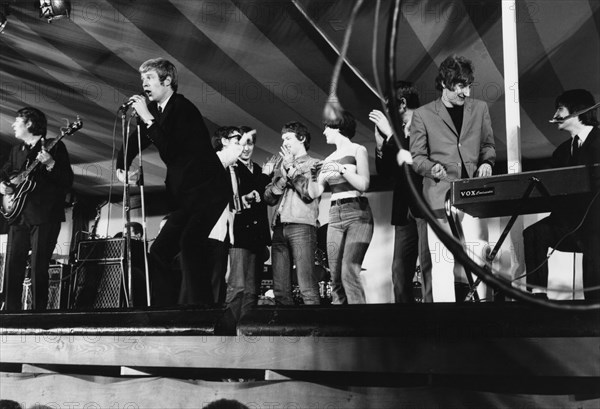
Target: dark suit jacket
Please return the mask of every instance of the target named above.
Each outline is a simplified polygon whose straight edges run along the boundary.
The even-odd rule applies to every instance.
[[[262,199],[266,185],[270,183],[270,178],[266,175],[262,175],[262,168],[254,162],[252,174],[249,170],[241,161],[237,161],[236,171],[239,181],[239,190],[240,196],[247,194],[255,190],[261,195],[261,201],[257,203],[253,203],[251,207],[235,215],[234,228],[234,242],[233,247],[244,248],[257,252],[262,252],[265,246],[270,244],[270,228],[267,213],[267,203]]]
[[[600,128],[594,127],[583,144],[580,147],[578,155],[577,165],[588,165],[600,163]],[[558,217],[566,219],[570,225],[577,225],[581,220],[590,202],[585,200],[572,203],[569,209],[565,210],[556,211],[552,213],[552,217]],[[570,138],[555,148],[552,157],[552,164],[554,168],[567,167],[571,156],[571,149],[572,139]],[[596,198],[586,221],[582,227],[582,231],[595,232],[600,235],[600,198]],[[600,175],[592,175],[594,185],[597,192],[600,188]]]
[[[402,168],[398,165],[396,157],[399,150],[394,137],[390,137],[389,140],[384,143],[382,147],[381,158],[377,154],[375,162],[377,173],[382,176],[388,177],[392,177],[393,187],[393,195],[391,224],[397,226],[403,226],[407,224],[409,220],[409,213],[416,217],[420,217],[420,213],[415,205],[409,192],[408,182]],[[413,181],[420,194],[422,191],[422,177],[415,173],[411,168],[411,173],[413,176]]]
[[[33,225],[66,220],[64,211],[66,194],[72,185],[74,177],[69,158],[65,145],[60,140],[49,152],[55,161],[53,169],[49,172],[44,165],[39,164],[30,176],[36,184],[35,188],[28,194],[21,214],[25,222]],[[25,169],[27,159],[30,158],[30,163],[35,159],[41,148],[41,139],[31,150],[23,143],[13,146],[8,159],[0,171],[0,178],[5,179],[11,175]],[[45,141],[47,145],[53,140],[49,139]]]
[[[424,176],[423,185],[423,191],[424,197],[433,210],[437,210],[438,215],[443,211],[445,196],[450,186],[450,182],[461,177],[461,162],[465,165],[469,177],[473,177],[477,168],[485,162],[489,163],[493,166],[496,157],[494,140],[488,108],[486,102],[472,99],[465,100],[462,129],[459,135],[447,110],[439,98],[417,109],[413,114],[410,134],[411,138],[410,148],[414,161],[414,168],[418,174]],[[430,170],[437,162],[445,167],[448,177],[444,180],[434,180]]]
[[[222,202],[222,198],[231,194],[231,187],[227,180],[228,175],[217,156],[211,144],[210,136],[200,112],[187,98],[180,94],[174,93],[169,100],[162,114],[158,113],[156,102],[151,102],[148,107],[155,118],[154,123],[148,128],[142,123],[141,130],[142,134],[141,143],[143,150],[152,143],[157,147],[160,156],[166,165],[167,171],[165,183],[169,200],[170,210],[183,208],[192,211],[197,206],[199,201]],[[127,167],[139,153],[137,139],[135,132],[129,138],[129,146],[127,158]],[[122,147],[117,159],[117,169],[125,169]]]

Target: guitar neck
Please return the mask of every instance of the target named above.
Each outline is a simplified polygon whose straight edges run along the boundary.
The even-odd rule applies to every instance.
[[[28,177],[31,172],[39,165],[40,161],[36,158],[22,173],[23,178],[24,177]],[[56,138],[50,141],[46,147],[45,145],[45,150],[49,151],[66,135],[64,132]]]

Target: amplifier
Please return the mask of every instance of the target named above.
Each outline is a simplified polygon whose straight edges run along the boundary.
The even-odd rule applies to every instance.
[[[69,290],[71,281],[70,270],[70,266],[62,264],[49,265],[49,279],[48,300],[47,309],[64,309],[68,306]]]
[[[126,306],[125,297],[128,289],[124,286],[128,281],[127,272],[126,238],[116,238],[85,241],[79,242],[76,261],[74,268],[74,280],[70,307],[74,309],[105,308],[118,308]],[[143,242],[139,240],[131,240],[132,277],[134,298],[134,305],[141,306],[145,304],[145,278]]]
[[[66,309],[68,305],[70,282],[70,266],[62,264],[51,264],[48,270],[49,277],[48,290],[48,301],[46,307],[47,310]],[[22,286],[21,303],[23,310],[31,310],[32,306],[31,273],[28,266]]]
[[[123,238],[116,238],[114,239],[105,239],[85,241],[81,241],[78,246],[77,257],[77,262],[103,261],[108,262],[112,262],[119,261],[125,258],[125,246],[126,240]],[[134,239],[131,243],[135,243]]]

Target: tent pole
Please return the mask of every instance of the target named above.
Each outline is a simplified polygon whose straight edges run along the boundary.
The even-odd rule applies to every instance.
[[[501,0],[502,12],[502,25],[503,47],[504,79],[507,159],[508,173],[518,173],[522,171],[521,150],[521,137],[520,132],[521,128],[520,113],[518,57],[517,40],[518,6],[516,0]],[[523,217],[518,217],[511,231],[510,238],[507,244],[511,244],[511,277],[519,276],[524,273],[524,249],[522,233],[523,229]]]

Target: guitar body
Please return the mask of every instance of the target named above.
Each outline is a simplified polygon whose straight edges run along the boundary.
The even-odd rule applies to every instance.
[[[36,184],[30,176],[31,172],[41,163],[36,159],[24,170],[11,178],[7,184],[16,185],[12,194],[2,196],[2,201],[0,209],[0,214],[10,223],[14,221],[20,214],[25,204],[28,193],[35,188]],[[61,134],[44,147],[48,152],[64,137],[72,134],[81,129],[83,125],[78,115],[77,120],[69,124],[65,127],[61,129]]]
[[[0,212],[5,219],[10,223],[11,223],[18,217],[22,210],[29,192],[33,191],[36,185],[34,181],[30,179],[27,179],[16,187],[14,193],[2,196],[2,201],[0,209]]]

